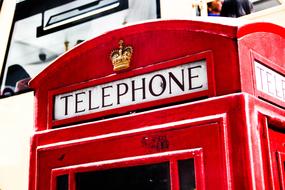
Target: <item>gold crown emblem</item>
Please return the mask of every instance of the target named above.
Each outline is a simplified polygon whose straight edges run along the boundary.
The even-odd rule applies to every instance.
[[[110,57],[111,60],[113,65],[113,69],[114,71],[118,71],[129,68],[132,55],[133,51],[133,48],[130,46],[126,46],[125,48],[123,40],[120,40],[119,43],[119,49],[116,49],[111,52]]]

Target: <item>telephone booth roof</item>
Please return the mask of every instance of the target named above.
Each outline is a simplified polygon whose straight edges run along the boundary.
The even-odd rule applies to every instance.
[[[56,95],[70,92],[96,85],[105,84],[115,81],[130,78],[144,74],[169,68],[190,62],[201,60],[206,60],[207,74],[207,90],[189,95],[176,97],[171,99],[148,102],[139,107],[133,106],[126,109],[118,109],[119,111],[110,110],[98,115],[99,117],[114,113],[118,114],[137,109],[142,109],[170,103],[195,99],[202,97],[210,97],[238,92],[246,92],[257,95],[254,84],[255,80],[252,74],[254,70],[253,66],[249,66],[253,61],[251,52],[259,58],[262,57],[269,60],[267,66],[272,67],[282,74],[284,69],[285,51],[285,42],[284,28],[270,23],[254,23],[240,26],[236,25],[212,23],[204,21],[184,20],[158,20],[150,22],[128,26],[108,32],[85,42],[77,46],[61,56],[50,65],[30,82],[30,86],[35,89],[36,103],[36,125],[38,129],[46,129],[46,124],[48,124],[48,128],[58,125],[64,125],[65,121],[58,121],[53,124],[54,116],[53,112],[54,108],[53,102]],[[131,47],[131,64],[126,70],[116,71],[110,58],[112,53],[118,50],[122,46]],[[81,118],[87,120],[94,118],[92,114],[89,116],[79,117],[76,121],[70,120],[73,122],[80,122]],[[273,103],[279,103],[284,106],[282,101],[279,100]],[[123,43],[120,47],[119,42]]]
[[[179,44],[179,40],[183,40],[183,36],[181,39],[173,38],[167,34],[163,35],[162,33],[166,33],[170,31],[174,33],[179,31],[198,32],[206,33],[212,35],[222,36],[227,38],[236,39],[245,37],[247,35],[255,35],[255,33],[266,33],[269,35],[271,33],[278,36],[283,39],[285,38],[284,28],[275,24],[267,23],[255,23],[245,24],[237,22],[232,22],[232,19],[228,19],[224,20],[217,20],[227,24],[193,20],[160,20],[128,26],[108,32],[85,42],[77,46],[61,56],[30,82],[30,86],[34,89],[43,88],[49,89],[62,86],[73,84],[73,83],[91,80],[95,78],[108,75],[113,73],[109,60],[98,60],[98,58],[102,57],[106,58],[103,53],[109,55],[111,47],[116,47],[120,39],[124,39],[126,43],[131,42],[132,44],[136,43],[140,46],[141,54],[146,55],[137,60],[133,60],[139,62],[138,65],[134,63],[137,67],[141,67],[153,63],[161,61],[158,57],[162,57],[166,54],[165,60],[172,59],[176,52],[178,52],[183,48],[178,48],[186,43]],[[84,77],[78,73],[74,73],[71,78],[67,71],[71,67],[77,67],[81,71],[85,71]],[[83,69],[85,68],[89,68],[89,64],[92,64],[93,71]],[[96,56],[96,64],[94,60],[89,59]],[[166,52],[157,53],[162,50],[169,50]],[[58,80],[52,80],[53,76]],[[77,64],[74,60],[82,60],[77,62]],[[281,47],[284,44],[278,43]],[[282,51],[282,47],[278,49]],[[100,65],[104,65],[104,67],[100,67]],[[42,80],[45,85],[42,85]],[[158,39],[163,38],[162,41]],[[153,40],[157,41],[155,44]],[[70,63],[73,65],[66,65]],[[160,37],[155,36],[156,34]]]
[[[30,86],[35,89],[40,88],[45,88],[50,89],[56,87],[64,86],[76,83],[77,82],[87,81],[96,78],[109,75],[114,73],[109,58],[111,50],[117,47],[119,40],[123,39],[126,44],[131,44],[136,49],[135,53],[140,53],[141,55],[134,56],[133,65],[140,67],[146,66],[152,63],[160,62],[162,57],[166,60],[177,58],[177,54],[184,55],[185,50],[181,51],[188,42],[183,37],[177,38],[177,33],[181,32],[185,34],[188,32],[201,32],[207,34],[221,36],[229,38],[236,38],[237,26],[224,25],[204,22],[183,20],[159,20],[156,21],[127,26],[122,28],[111,31],[87,41],[69,51],[61,56],[42,72],[31,81]],[[70,67],[73,71],[76,66],[79,71],[85,71],[84,77],[79,73],[73,73],[72,78],[68,73]],[[52,80],[54,76],[58,80]],[[45,86],[41,85],[44,80]],[[135,58],[139,56],[139,60]],[[93,58],[96,58],[96,62]]]

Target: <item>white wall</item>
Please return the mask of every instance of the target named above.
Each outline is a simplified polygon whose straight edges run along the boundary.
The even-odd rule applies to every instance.
[[[28,178],[29,160],[30,140],[33,130],[33,122],[34,124],[33,115],[33,103],[34,97],[32,92],[4,99],[0,99],[0,190],[28,190]]]
[[[30,136],[32,135],[33,127],[33,93],[26,93],[26,94],[3,99],[0,99],[0,190],[28,190],[28,178],[29,158]],[[15,7],[15,0],[4,0],[0,14],[0,62],[3,62],[10,29]],[[0,64],[0,70],[2,69],[2,65]]]
[[[196,16],[196,12],[195,7],[197,7],[199,3],[200,4],[203,6],[201,6],[202,10],[201,13],[204,17],[205,16],[207,15],[207,7],[206,0],[160,0],[161,4],[161,17],[164,19],[187,19],[192,18]]]
[[[282,5],[274,7],[261,11],[254,13],[238,18],[238,19],[243,20],[247,20],[253,22],[268,22],[272,23],[285,27],[285,3],[282,4]]]

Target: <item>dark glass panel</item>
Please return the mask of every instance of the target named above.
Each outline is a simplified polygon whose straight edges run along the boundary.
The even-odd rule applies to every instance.
[[[160,164],[155,164],[129,167],[125,168],[119,168],[101,171],[96,171],[80,173],[76,173],[76,190],[89,190],[93,189],[104,190],[170,190],[170,180],[169,163],[158,163]]]
[[[179,160],[178,163],[179,178],[180,184],[180,190],[195,190],[196,188],[195,177],[194,160],[195,159],[188,159],[186,160]]]
[[[56,190],[68,190],[68,175],[59,175],[61,176],[57,176],[56,183]]]

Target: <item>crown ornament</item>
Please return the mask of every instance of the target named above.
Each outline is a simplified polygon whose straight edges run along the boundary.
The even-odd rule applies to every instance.
[[[114,71],[118,71],[126,69],[130,67],[131,57],[132,57],[133,49],[131,46],[124,46],[124,44],[123,40],[120,40],[119,43],[119,49],[116,49],[111,52],[110,57],[111,60],[113,65],[113,69]]]

